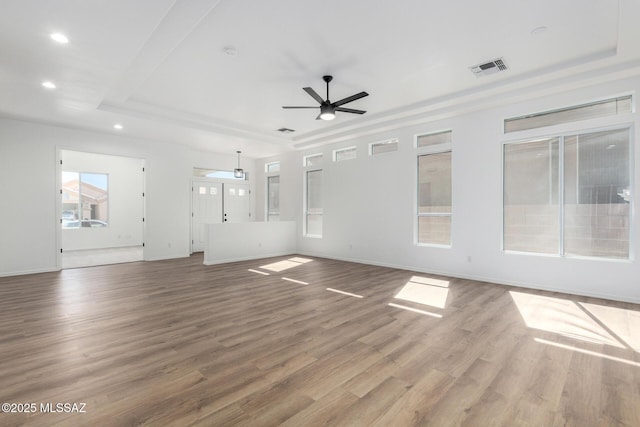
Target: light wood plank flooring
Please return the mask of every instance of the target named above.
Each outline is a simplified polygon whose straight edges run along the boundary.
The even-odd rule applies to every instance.
[[[0,402],[38,405],[33,414],[0,413],[0,425],[175,426],[287,425],[394,426],[432,425],[437,426],[640,426],[640,306],[509,287],[318,258],[286,257],[206,267],[198,255],[185,259],[104,266],[25,276],[0,278]],[[86,403],[85,413],[42,413],[40,403]]]

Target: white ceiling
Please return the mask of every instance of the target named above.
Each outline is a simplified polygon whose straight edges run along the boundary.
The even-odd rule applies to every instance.
[[[96,1],[60,0],[3,0],[0,16],[0,115],[130,136],[177,142],[199,149],[230,153],[240,149],[249,157],[262,157],[293,149],[335,141],[347,135],[374,131],[410,120],[446,106],[457,105],[494,94],[520,90],[574,76],[584,80],[618,73],[637,73],[640,68],[639,2],[635,0],[488,0],[482,1],[384,0],[120,0]],[[333,122],[315,120],[316,110],[283,110],[282,105],[317,105],[301,88],[309,85],[324,97],[323,74],[332,74],[331,97],[334,101],[365,90],[370,96],[344,106],[369,111],[363,116],[339,113]],[[477,79],[468,67],[503,56],[510,70]],[[63,46],[48,38],[54,31],[68,35],[70,42]],[[56,90],[47,90],[40,85],[45,80],[56,82]],[[283,126],[297,131],[287,136],[275,131]],[[225,54],[224,47],[235,47],[236,55]],[[531,30],[544,26],[547,30],[535,36]],[[111,126],[121,122],[125,129],[118,131]]]

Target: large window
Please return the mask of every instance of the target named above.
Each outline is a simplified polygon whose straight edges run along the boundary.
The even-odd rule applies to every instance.
[[[629,259],[630,213],[630,132],[628,128],[568,135],[551,138],[504,145],[504,197],[503,248],[507,250],[567,256],[580,256],[625,259]]]
[[[306,172],[306,192],[305,215],[305,235],[312,237],[322,237],[323,225],[322,181],[322,170],[311,170]]]
[[[451,151],[428,154],[418,156],[418,206],[417,243],[422,244],[451,245],[452,194],[451,165]]]
[[[279,201],[280,197],[279,185],[280,177],[278,176],[267,176],[267,221],[278,221],[280,217]]]
[[[415,146],[418,150],[417,165],[417,215],[416,240],[418,244],[447,246],[451,246],[452,202],[452,175],[451,171],[452,155],[451,147],[452,137],[452,130],[447,130],[418,135],[415,138]]]
[[[265,163],[266,183],[266,221],[279,221],[280,217],[280,211],[279,207],[280,195],[279,186],[280,182],[280,178],[277,174],[280,170],[280,161]]]
[[[62,171],[62,207],[61,220],[63,228],[99,228],[108,226],[108,175],[99,173],[85,173]]]

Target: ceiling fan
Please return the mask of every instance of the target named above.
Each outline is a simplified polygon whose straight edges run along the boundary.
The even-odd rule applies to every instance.
[[[332,103],[329,99],[329,84],[333,78],[331,75],[325,75],[322,79],[326,82],[327,92],[327,99],[323,100],[319,94],[310,87],[304,87],[303,90],[316,100],[320,105],[320,113],[315,120],[334,120],[336,112],[343,112],[357,114],[363,114],[367,111],[340,107],[343,105],[361,98],[368,96],[368,93],[364,91]],[[303,106],[283,106],[284,109],[302,109],[317,108],[319,107]]]

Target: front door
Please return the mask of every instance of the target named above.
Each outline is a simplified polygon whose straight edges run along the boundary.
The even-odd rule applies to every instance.
[[[203,181],[194,181],[192,188],[192,252],[200,252],[204,251],[207,237],[205,224],[222,222],[222,183]]]
[[[246,182],[240,182],[236,183],[224,183],[224,222],[246,222],[251,220],[250,215],[250,197],[249,184]]]

